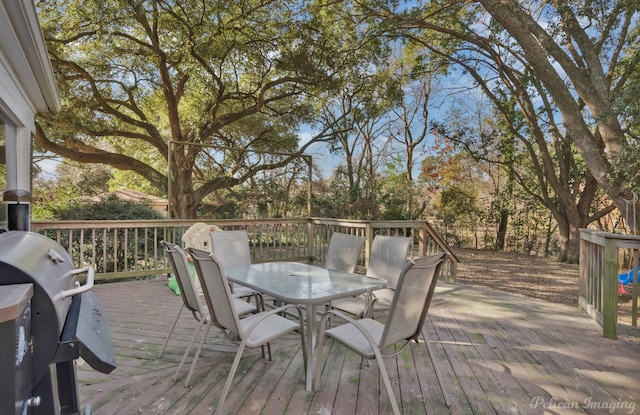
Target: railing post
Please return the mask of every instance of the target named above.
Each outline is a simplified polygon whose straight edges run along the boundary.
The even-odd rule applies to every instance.
[[[580,232],[581,239],[580,237],[579,279],[579,297],[583,297],[588,300],[589,300],[588,280],[589,282],[588,273],[589,267],[591,266],[590,261],[590,257],[587,253],[590,244],[584,239],[584,235],[585,231],[581,229]]]
[[[367,222],[365,228],[365,238],[366,236],[365,245],[364,259],[365,265],[365,269],[368,269],[369,258],[371,251],[372,242],[375,235],[374,234],[373,227],[371,223],[372,222]]]
[[[313,261],[315,257],[315,227],[313,221],[314,220],[309,220],[309,221],[307,225],[307,248],[308,250],[307,255],[310,261]]]
[[[603,317],[603,336],[612,339],[617,339],[616,329],[617,319],[617,301],[618,295],[617,291],[618,285],[618,261],[616,240],[611,238],[605,238],[604,245],[604,250],[603,295],[603,307],[602,311]]]
[[[424,222],[424,223],[421,227],[417,228],[418,230],[418,248],[417,257],[420,257],[425,256],[428,254],[427,249],[427,239],[426,222]]]

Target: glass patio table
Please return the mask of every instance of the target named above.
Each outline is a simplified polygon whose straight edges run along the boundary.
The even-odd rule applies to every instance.
[[[318,305],[324,306],[334,299],[359,295],[386,286],[387,281],[378,278],[370,277],[359,274],[330,270],[319,266],[296,262],[269,262],[252,264],[248,266],[238,267],[225,267],[224,270],[229,281],[242,285],[271,296],[285,303],[305,306],[305,334],[307,367],[306,374],[306,391],[312,391],[317,323],[316,314]]]

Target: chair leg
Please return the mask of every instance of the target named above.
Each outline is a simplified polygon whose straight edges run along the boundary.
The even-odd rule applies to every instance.
[[[261,348],[261,354],[263,359],[267,358],[267,354],[268,354],[268,360],[271,361],[272,361],[272,355],[270,346],[270,342],[266,344],[267,353],[266,355],[265,352],[265,345],[260,346]]]
[[[256,308],[258,312],[266,310],[265,309],[264,300],[262,296],[258,293],[257,293],[255,294],[254,295],[254,299],[256,304]]]
[[[185,380],[185,387],[189,387],[190,380],[196,365],[204,343],[211,325],[207,323],[207,328],[200,342],[194,357],[187,376]]]
[[[199,325],[197,329],[198,330],[195,330],[193,335],[188,346],[187,347],[179,365],[172,379],[175,382],[177,379],[179,373],[187,358],[189,354],[193,344],[203,325],[205,321],[203,320],[202,320]]]
[[[169,339],[173,332],[175,328],[179,318],[184,308],[184,302],[181,306],[181,307],[174,320],[170,330],[165,339],[157,358],[161,358],[166,347],[168,343]]]
[[[268,354],[269,358],[269,362],[270,361],[274,360],[271,357],[271,343],[267,343],[267,353],[264,352],[265,347],[264,344],[261,347],[260,345],[260,349],[262,352],[262,358],[265,359],[266,359]]]
[[[246,345],[246,339],[240,343],[237,352],[228,375],[221,395],[215,412],[216,415],[219,415],[223,413],[222,409],[225,401],[230,389],[232,381],[236,371],[239,364],[240,358],[242,357],[243,351]]]
[[[330,313],[327,318],[327,328],[332,328],[332,316]],[[325,305],[325,314],[332,309],[332,306],[330,301],[329,303]]]
[[[393,412],[396,415],[401,415],[401,413],[393,390],[386,368],[382,357],[379,350],[374,349],[379,368],[392,406]]]

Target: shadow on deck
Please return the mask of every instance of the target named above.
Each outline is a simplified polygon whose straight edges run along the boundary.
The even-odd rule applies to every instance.
[[[387,366],[404,414],[568,414],[639,413],[640,407],[640,345],[604,339],[596,322],[576,308],[461,285],[439,284],[426,325],[426,331],[433,355],[429,356],[424,343],[415,344],[395,358],[387,359]],[[171,379],[196,325],[192,317],[185,311],[162,358],[156,359],[159,349],[182,301],[169,290],[164,279],[97,285],[93,290],[109,312],[118,366],[110,375],[100,374],[80,362],[78,366],[79,389],[82,405],[91,405],[91,414],[209,414],[214,409],[235,352],[234,344],[223,339],[218,331],[211,329],[189,389],[182,384],[186,371],[176,384]],[[265,363],[258,350],[246,350],[225,406],[229,414],[389,414],[391,410],[384,386],[380,382],[376,362],[361,366],[359,356],[329,342],[319,392],[305,392],[302,358],[298,337],[294,336],[273,344],[274,360]],[[433,369],[433,364],[438,365],[445,391],[440,388]],[[452,407],[446,407],[443,392],[448,394]]]

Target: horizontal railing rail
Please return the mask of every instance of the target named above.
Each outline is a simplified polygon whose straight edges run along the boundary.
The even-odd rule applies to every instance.
[[[444,251],[450,254],[449,259],[443,268],[442,278],[451,281],[455,280],[457,259],[446,244],[426,221],[359,221],[318,218],[299,218],[295,219],[200,220],[71,221],[35,221],[31,223],[31,230],[55,240],[69,252],[78,267],[92,266],[96,269],[95,278],[100,281],[142,277],[171,273],[170,266],[160,242],[164,240],[182,245],[182,236],[195,222],[204,222],[211,226],[215,225],[223,230],[246,229],[249,236],[252,262],[291,261],[324,262],[329,240],[333,232],[341,232],[366,236],[365,248],[359,264],[361,272],[365,269],[371,242],[375,235],[396,235],[413,237],[414,242],[411,256],[416,257]]]
[[[636,336],[640,335],[638,327],[638,270],[640,254],[640,236],[626,235],[603,232],[587,229],[581,229],[580,265],[579,270],[579,304],[584,309],[602,326],[604,337],[615,339],[619,332]],[[630,296],[630,310],[624,314],[629,314],[628,320],[623,324],[619,322],[619,308],[628,301]]]

